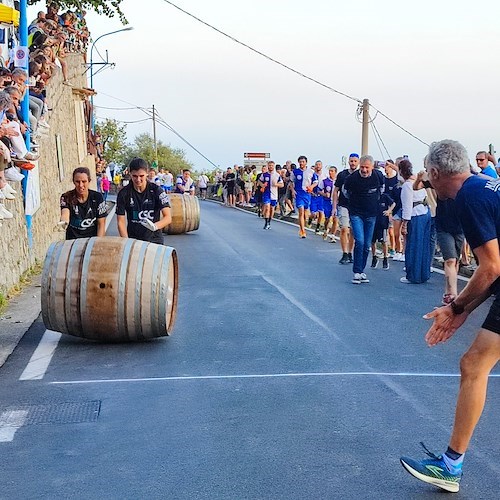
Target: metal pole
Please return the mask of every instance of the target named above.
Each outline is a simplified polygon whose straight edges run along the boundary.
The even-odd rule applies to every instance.
[[[158,163],[158,155],[157,144],[156,127],[155,108],[154,104],[153,103],[152,109],[152,113],[153,133],[154,145],[155,155],[155,159],[157,165]]]
[[[90,86],[93,90],[93,79],[94,75],[93,66],[93,52],[95,44],[103,37],[118,33],[120,32],[133,30],[132,26],[124,28],[100,35],[96,40],[92,43],[90,51]],[[93,134],[95,131],[95,126],[94,107],[93,109],[94,101],[92,94],[90,100],[92,106],[91,125],[91,129]]]
[[[27,48],[28,44],[28,31],[27,8],[27,0],[20,0],[20,23],[19,28],[20,46]],[[26,91],[23,99],[21,103],[21,110],[23,121],[29,124],[29,97],[28,82],[26,82]],[[33,246],[32,221],[32,215],[25,215],[27,228],[28,244],[30,252]],[[23,169],[24,178],[22,182],[22,187],[24,198],[24,203],[26,207],[26,198],[28,185],[29,171]],[[28,127],[25,137],[26,146],[29,152],[30,150],[30,131]],[[28,72],[28,58],[26,58],[26,63],[23,69]]]
[[[362,106],[362,136],[361,155],[368,155],[369,126],[369,100],[364,98]]]

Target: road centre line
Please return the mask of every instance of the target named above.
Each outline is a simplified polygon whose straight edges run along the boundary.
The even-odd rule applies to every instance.
[[[244,379],[288,378],[325,377],[394,377],[421,378],[425,377],[430,378],[460,378],[460,373],[434,373],[390,372],[307,372],[303,373],[285,373],[263,374],[246,374],[224,375],[175,376],[165,377],[123,378],[113,379],[98,379],[63,381],[55,381],[48,383],[51,385],[71,385],[94,384],[121,383],[144,382],[182,381],[197,380],[221,380]],[[500,377],[500,374],[490,374],[490,377],[495,378]]]
[[[43,379],[56,349],[62,334],[50,330],[46,330],[23,372],[18,380],[24,381],[29,380],[39,380]]]

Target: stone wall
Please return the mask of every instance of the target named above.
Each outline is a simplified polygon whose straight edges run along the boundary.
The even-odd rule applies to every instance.
[[[6,208],[14,214],[14,219],[2,221],[0,229],[0,293],[4,293],[19,281],[20,275],[37,262],[43,262],[50,243],[64,237],[64,233],[54,232],[54,228],[59,219],[60,212],[59,205],[60,194],[72,188],[71,173],[75,167],[85,166],[95,173],[94,157],[87,154],[85,126],[83,119],[83,102],[73,88],[62,84],[62,76],[59,70],[51,79],[47,91],[47,100],[49,108],[48,122],[50,126],[48,133],[39,140],[40,148],[39,172],[41,205],[39,209],[32,217],[32,246],[29,245],[27,228],[20,183],[10,182],[11,186],[19,193],[14,201],[5,201]],[[74,88],[87,87],[87,76],[82,55],[70,54],[67,58],[69,79]],[[60,138],[61,161],[59,163],[56,136]]]

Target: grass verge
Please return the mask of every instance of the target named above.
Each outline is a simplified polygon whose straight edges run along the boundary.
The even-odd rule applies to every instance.
[[[4,313],[9,303],[9,300],[17,296],[28,286],[32,283],[33,278],[41,273],[43,265],[39,262],[37,260],[33,266],[32,266],[21,275],[17,284],[12,287],[5,293],[0,292],[0,315]]]

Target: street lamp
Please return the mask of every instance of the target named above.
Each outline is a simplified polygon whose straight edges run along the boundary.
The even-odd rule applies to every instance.
[[[93,90],[93,78],[94,74],[93,67],[94,63],[93,62],[93,52],[95,44],[103,37],[126,31],[130,31],[134,29],[131,25],[127,27],[123,28],[101,35],[92,43],[90,53],[90,86]],[[94,133],[94,122],[93,99],[93,95],[91,96],[92,112],[92,133]],[[107,61],[103,64],[109,64]],[[95,63],[98,64],[100,63]]]

